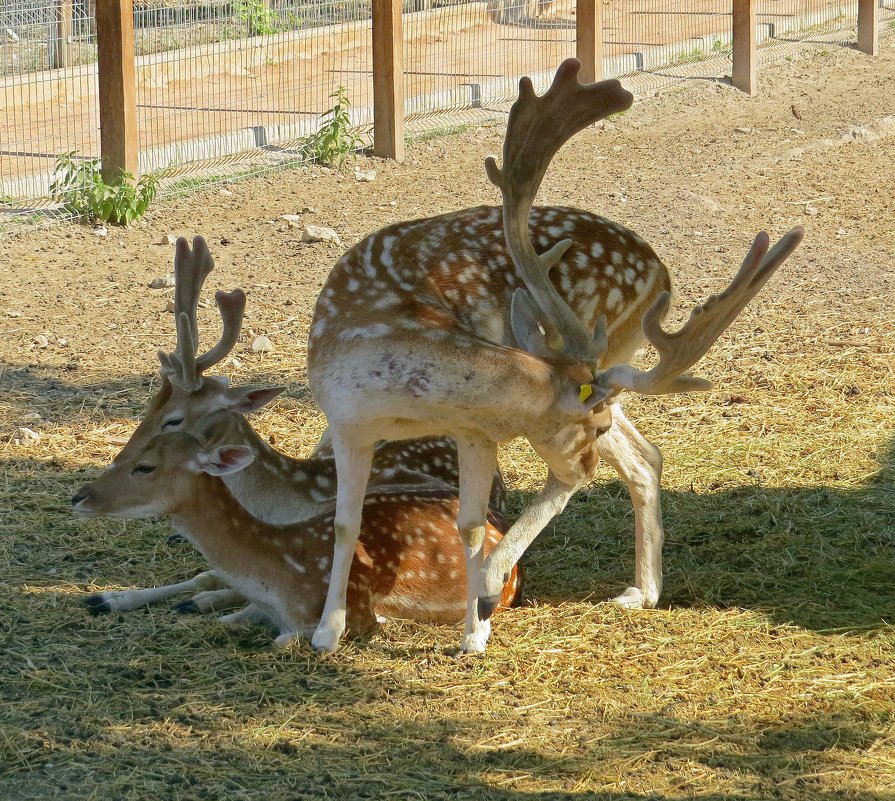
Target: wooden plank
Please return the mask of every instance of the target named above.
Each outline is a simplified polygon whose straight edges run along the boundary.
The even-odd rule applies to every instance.
[[[858,24],[857,49],[871,56],[877,56],[879,52],[879,21],[878,0],[858,0]]]
[[[603,0],[576,0],[576,56],[582,65],[579,77],[580,83],[589,83],[603,80],[603,56],[602,11]]]
[[[402,0],[373,0],[372,11],[372,51],[374,122],[374,154],[401,162],[404,158],[404,97]]]
[[[133,16],[133,0],[99,0],[96,9],[101,156],[104,182],[111,184],[120,182],[122,169],[136,175],[138,166],[137,153],[138,146],[135,83],[135,58]]]
[[[732,82],[733,86],[750,95],[756,94],[757,89],[756,42],[756,0],[733,0],[733,9],[732,32],[733,42],[732,65]]]
[[[72,62],[73,8],[73,0],[56,0],[55,11],[54,41],[50,51],[50,69],[58,69],[70,66]]]

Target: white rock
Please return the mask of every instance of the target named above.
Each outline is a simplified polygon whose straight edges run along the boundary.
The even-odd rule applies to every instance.
[[[45,348],[49,346],[49,341],[46,336],[41,334],[34,337],[33,341],[33,345],[38,348]]]
[[[221,189],[219,193],[221,195],[225,197],[232,197],[234,193],[231,191],[227,189]]]
[[[149,288],[154,289],[159,289],[173,287],[175,286],[175,281],[173,274],[153,278],[149,284]]]
[[[371,182],[375,180],[377,175],[376,170],[366,170],[355,169],[355,179],[359,182]]]
[[[335,230],[326,227],[313,225],[306,225],[302,235],[302,241],[307,243],[320,242],[333,243],[342,246],[341,240]]]
[[[27,427],[18,427],[12,441],[16,445],[35,445],[39,443],[41,439],[41,437],[39,433]]]
[[[23,312],[16,310],[8,310],[7,312],[7,316],[11,318],[17,318],[23,316]]]
[[[26,422],[33,421],[39,421],[43,419],[40,414],[36,412],[32,412],[26,414],[21,417],[21,420]]]
[[[295,227],[302,223],[302,214],[285,214],[280,216],[280,219],[286,221],[291,227]]]
[[[101,225],[94,227],[93,231],[95,235],[102,237],[106,237],[108,234],[107,228]]]
[[[272,343],[268,337],[261,335],[263,336],[257,336],[253,342],[251,347],[253,352],[262,353],[272,352],[273,348]]]

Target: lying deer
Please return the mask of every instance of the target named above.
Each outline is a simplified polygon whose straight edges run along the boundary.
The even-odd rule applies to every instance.
[[[502,170],[491,157],[486,162],[487,175],[503,194],[503,208],[479,208],[389,226],[363,239],[340,258],[327,280],[316,303],[308,347],[309,384],[327,418],[338,475],[332,579],[313,646],[334,651],[345,626],[345,596],[376,441],[449,434],[457,442],[460,471],[459,529],[467,554],[468,603],[462,647],[467,651],[484,651],[490,630],[489,618],[513,565],[545,525],[564,508],[570,496],[594,475],[600,456],[617,469],[632,495],[635,514],[635,581],[616,601],[630,607],[655,606],[661,591],[662,524],[659,499],[661,455],[623,415],[617,398],[623,391],[658,394],[706,390],[711,384],[688,373],[801,240],[802,229],[791,230],[770,252],[767,233],[759,234],[735,279],[725,291],[694,310],[687,325],[672,335],[660,328],[670,304],[668,273],[651,248],[636,234],[608,220],[571,208],[532,209],[533,199],[554,153],[577,131],[631,105],[634,99],[616,80],[581,86],[576,79],[580,64],[573,59],[562,63],[548,92],[539,98],[526,78],[509,117]],[[491,477],[496,465],[497,442],[525,436],[549,468],[547,483],[487,559],[483,549]],[[627,363],[646,338],[661,354],[657,367],[641,372]],[[499,241],[501,215],[506,248]]]
[[[237,474],[253,462],[256,453],[245,444],[209,446],[187,432],[158,434],[135,456],[131,470],[110,469],[78,491],[72,500],[74,511],[83,518],[102,515],[129,518],[168,515],[179,531],[195,545],[223,580],[250,602],[246,608],[220,619],[227,623],[268,622],[278,630],[277,646],[311,634],[320,618],[330,573],[333,526],[332,512],[294,524],[274,525],[250,516],[219,477]],[[372,491],[364,501],[364,527],[356,549],[347,588],[347,625],[357,634],[372,629],[379,614],[438,622],[462,619],[467,601],[461,583],[465,558],[454,530],[458,504],[454,490],[429,488],[424,492]],[[503,606],[512,603],[520,590],[518,576],[514,574],[500,598]],[[490,525],[485,541],[493,548],[501,534]]]
[[[236,444],[252,450],[255,458],[241,470],[225,473],[223,482],[248,513],[266,523],[282,524],[313,519],[333,510],[336,475],[334,459],[324,442],[310,459],[293,459],[277,451],[262,439],[243,416],[262,407],[283,391],[282,387],[232,387],[226,379],[203,374],[226,357],[238,340],[246,299],[241,290],[215,294],[224,327],[220,340],[207,352],[199,356],[197,310],[200,291],[214,263],[203,239],[196,238],[192,251],[185,239],[178,240],[175,253],[175,308],[178,330],[176,351],[159,354],[163,386],[150,402],[147,415],[107,471],[125,477],[134,467],[135,459],[156,435],[177,431],[193,433],[210,445]],[[376,448],[370,487],[409,498],[412,504],[426,503],[428,490],[437,490],[435,498],[440,504],[445,489],[456,495],[458,486],[456,448],[450,440],[430,438],[399,443],[379,443]],[[188,580],[161,587],[92,594],[85,602],[94,613],[135,608],[188,592],[199,593],[177,608],[184,611],[207,611],[231,607],[245,601],[240,593],[229,588],[213,570]],[[505,530],[506,495],[500,475],[495,473],[492,498],[492,514],[498,530]],[[445,544],[454,537],[455,523],[449,523]],[[453,543],[447,549],[460,547]]]

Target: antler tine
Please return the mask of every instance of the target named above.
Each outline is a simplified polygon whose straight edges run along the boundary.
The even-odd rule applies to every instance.
[[[568,59],[561,64],[549,90],[541,97],[536,96],[530,78],[521,78],[519,95],[510,112],[504,147],[503,168],[498,168],[494,157],[487,157],[485,164],[488,177],[502,191],[505,234],[509,251],[535,303],[540,310],[540,322],[545,330],[550,349],[565,360],[597,362],[603,354],[592,333],[588,331],[551,284],[547,273],[572,243],[566,239],[543,256],[538,256],[529,238],[528,224],[531,207],[549,163],[562,145],[577,132],[597,121],[631,106],[634,97],[615,80],[583,85],[576,79],[581,66],[577,59]],[[526,328],[527,324],[519,320],[519,328]]]
[[[246,296],[242,289],[236,289],[228,293],[221,290],[216,291],[215,297],[223,323],[223,329],[221,337],[218,343],[206,353],[196,358],[195,367],[197,374],[201,376],[204,371],[223,360],[230,352],[237,342],[240,334],[246,302]]]
[[[209,251],[205,239],[197,235],[193,240],[192,251],[185,237],[179,237],[176,242],[174,263],[175,281],[175,314],[178,319],[181,313],[187,313],[190,323],[193,343],[194,347],[198,347],[198,333],[197,312],[199,296],[206,279],[214,267],[214,260]]]
[[[712,382],[689,375],[688,370],[700,360],[803,239],[804,230],[799,226],[789,232],[768,252],[769,238],[766,232],[758,233],[741,267],[730,284],[720,295],[712,296],[702,305],[695,308],[684,326],[674,334],[664,331],[660,325],[670,306],[670,295],[666,292],[659,296],[643,318],[642,327],[645,334],[660,356],[659,364],[646,372],[641,372],[628,365],[612,367],[600,376],[596,383],[615,392],[626,389],[646,394],[665,394],[712,389]]]

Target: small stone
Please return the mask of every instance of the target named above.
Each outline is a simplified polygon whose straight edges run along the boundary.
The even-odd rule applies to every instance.
[[[26,414],[21,417],[21,420],[25,422],[34,421],[39,421],[43,419],[40,414],[36,412],[32,412]]]
[[[16,310],[8,310],[7,312],[7,316],[11,318],[17,318],[23,316],[23,312]]]
[[[219,191],[219,194],[225,197],[232,197],[234,193],[233,192],[229,190],[224,188]]]
[[[105,226],[99,225],[101,226],[96,226],[93,230],[94,234],[101,237],[105,237],[108,235],[108,231]]]
[[[280,219],[286,221],[291,229],[300,225],[302,221],[302,214],[285,214],[280,216]]]
[[[359,182],[371,182],[375,180],[377,175],[376,170],[365,170],[355,169],[355,179]]]
[[[67,339],[63,338],[58,338],[57,341],[57,345],[61,347],[68,347],[69,343]]]
[[[175,286],[175,281],[173,274],[153,278],[149,284],[149,288],[154,289],[161,289]]]
[[[173,234],[169,233],[164,235],[161,239],[158,244],[161,245],[166,245],[168,246],[175,245],[177,237]]]
[[[170,313],[173,314],[175,310],[175,305],[173,300],[169,300],[166,305],[165,310],[166,313]]]
[[[333,243],[342,246],[341,240],[335,230],[323,226],[307,225],[304,229],[302,236],[302,242],[308,243],[319,242]]]
[[[12,441],[14,445],[34,445],[39,444],[41,437],[39,433],[27,427],[18,427]]]
[[[230,359],[230,363],[233,367],[238,369],[242,366],[242,362],[239,359],[235,358]]]
[[[49,341],[46,336],[41,334],[34,337],[33,341],[33,345],[38,348],[45,348],[49,346]]]
[[[262,353],[267,353],[272,351],[273,349],[272,343],[268,337],[261,335],[263,336],[257,336],[253,342],[251,347],[253,352]]]

